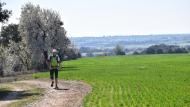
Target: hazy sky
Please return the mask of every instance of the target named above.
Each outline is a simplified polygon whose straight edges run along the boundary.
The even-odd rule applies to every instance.
[[[43,8],[47,8],[55,10],[59,12],[65,27],[68,32],[68,36],[92,36],[115,35],[120,35],[143,34],[163,34],[186,33],[190,33],[190,0],[0,0],[7,3],[6,8],[12,9],[13,13],[9,23],[18,23],[20,15],[22,5],[28,2],[35,4],[39,4]]]

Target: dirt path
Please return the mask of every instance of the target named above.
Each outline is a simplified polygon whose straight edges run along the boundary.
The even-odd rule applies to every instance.
[[[19,83],[28,84],[29,86],[33,86],[37,87],[42,88],[45,90],[44,94],[40,99],[40,100],[34,102],[26,106],[29,107],[82,107],[84,97],[91,91],[91,87],[89,85],[82,82],[76,81],[62,81],[64,80],[59,81],[59,89],[57,90],[53,89],[55,88],[50,87],[50,81],[46,80],[27,80],[23,81],[19,81]],[[7,100],[4,100],[0,101],[0,106],[6,106],[6,105],[11,103],[15,101],[14,100],[10,100],[10,101],[7,99],[12,99],[12,97],[17,97],[18,95],[18,93],[10,93],[5,99]],[[15,91],[20,90],[18,91],[26,90],[18,87],[15,87],[14,89]]]

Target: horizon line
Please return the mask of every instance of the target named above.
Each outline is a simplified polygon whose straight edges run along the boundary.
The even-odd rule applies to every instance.
[[[167,33],[169,34],[165,33],[161,34],[162,33],[158,34],[133,34],[127,35],[129,34],[123,35],[118,35],[120,34],[116,35],[103,35],[99,36],[95,35],[89,36],[66,36],[70,38],[76,37],[80,37],[78,38],[83,37],[120,37],[133,36],[158,36],[158,35],[162,36],[167,35],[172,35],[170,36],[175,35],[190,35],[190,33],[169,33],[171,34]]]

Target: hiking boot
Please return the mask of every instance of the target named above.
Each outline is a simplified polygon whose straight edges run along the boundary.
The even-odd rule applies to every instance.
[[[59,89],[57,85],[56,85],[55,89]]]
[[[52,80],[51,87],[53,87],[54,82]]]

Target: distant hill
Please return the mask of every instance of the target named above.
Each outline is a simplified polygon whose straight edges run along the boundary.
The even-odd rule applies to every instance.
[[[170,34],[164,35],[164,34],[162,35],[140,35],[122,36],[116,36],[98,37],[73,37],[69,39],[74,43],[74,45],[78,48],[83,47],[87,47],[99,49],[110,49],[114,47],[118,44],[120,44],[124,46],[124,47],[128,49],[141,48],[146,48],[152,45],[163,44],[172,45],[176,45],[183,46],[190,45],[190,34]]]

